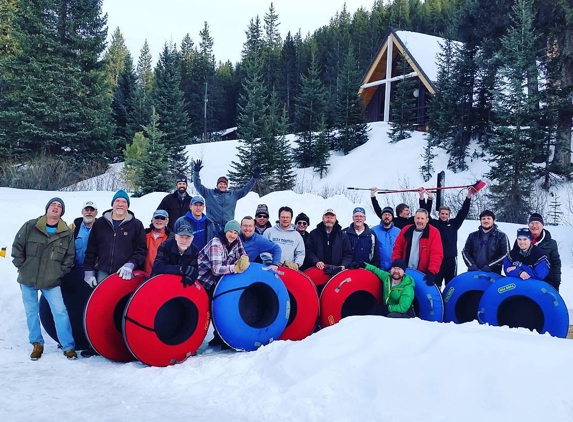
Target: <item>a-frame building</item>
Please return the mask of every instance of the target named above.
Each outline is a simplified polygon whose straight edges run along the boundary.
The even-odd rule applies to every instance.
[[[415,125],[423,130],[426,126],[428,121],[428,97],[436,92],[435,82],[437,77],[437,57],[441,50],[440,42],[445,40],[441,38],[414,32],[389,29],[381,46],[364,77],[359,92],[365,106],[366,120],[370,122],[377,121],[390,121],[393,93],[396,83],[403,78],[415,78],[417,83],[412,95],[417,99],[415,109]],[[396,64],[397,55],[402,55],[408,62],[410,68],[404,76]]]

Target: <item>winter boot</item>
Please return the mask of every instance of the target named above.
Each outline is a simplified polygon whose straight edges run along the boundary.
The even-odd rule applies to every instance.
[[[38,360],[42,355],[44,350],[44,349],[43,345],[37,342],[36,342],[34,343],[33,344],[33,350],[31,354],[30,355],[30,359],[34,361]]]
[[[93,356],[97,356],[99,355],[94,349],[90,348],[81,351],[80,355],[85,358],[89,358]]]
[[[208,342],[208,345],[212,347],[219,346],[220,346],[224,343],[223,342],[217,331],[214,331],[214,335],[213,339]]]
[[[77,355],[75,351],[76,350],[70,349],[63,352],[63,353],[67,358],[69,360],[73,360],[77,359]]]

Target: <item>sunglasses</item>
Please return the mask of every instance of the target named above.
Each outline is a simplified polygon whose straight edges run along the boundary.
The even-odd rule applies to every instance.
[[[305,226],[309,223],[303,221],[300,221],[295,224],[299,225],[303,225]]]
[[[161,220],[165,220],[168,218],[161,216],[157,216],[153,218],[156,219]]]
[[[258,218],[267,218],[270,216],[263,214],[259,214],[255,216]]]

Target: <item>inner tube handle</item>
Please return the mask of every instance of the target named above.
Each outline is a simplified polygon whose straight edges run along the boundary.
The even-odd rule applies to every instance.
[[[476,272],[476,274],[474,276],[475,279],[482,278],[486,278],[492,283],[493,283],[497,280],[491,276],[484,272]]]
[[[559,305],[559,303],[555,294],[544,287],[540,288],[541,292],[545,294],[549,294],[553,299],[553,305],[556,307],[560,306]]]
[[[480,309],[482,310],[478,309],[477,314],[476,316],[478,321],[480,324],[484,324],[484,323],[480,317],[480,314],[484,314],[485,313],[485,309],[484,308]]]
[[[341,289],[342,285],[346,283],[351,281],[351,277],[347,277],[339,283],[339,284],[335,289],[335,293],[338,293]]]
[[[430,315],[434,315],[435,314],[434,309],[434,305],[432,296],[429,294],[427,294],[427,298],[430,304]]]

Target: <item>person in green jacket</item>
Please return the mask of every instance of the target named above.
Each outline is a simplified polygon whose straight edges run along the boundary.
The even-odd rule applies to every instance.
[[[415,284],[413,278],[405,273],[407,266],[406,260],[400,259],[395,259],[392,263],[389,273],[372,265],[362,262],[352,267],[363,268],[375,274],[381,281],[383,285],[383,302],[379,309],[379,314],[386,317],[395,318],[411,318],[415,317],[414,309],[412,304],[414,299],[414,288]]]
[[[40,327],[38,291],[42,292],[50,307],[54,320],[57,335],[65,356],[69,359],[76,359],[75,345],[68,313],[62,297],[60,286],[62,278],[73,266],[75,252],[73,232],[61,218],[65,211],[65,204],[61,198],[52,198],[46,205],[45,214],[38,218],[27,221],[18,232],[12,246],[12,255],[14,264],[18,270],[18,276],[17,280],[20,284],[29,333],[29,341],[34,346],[30,358],[35,361],[42,356],[44,343]]]

